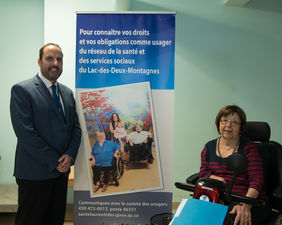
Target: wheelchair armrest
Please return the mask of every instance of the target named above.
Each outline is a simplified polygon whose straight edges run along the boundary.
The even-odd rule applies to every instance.
[[[175,186],[180,189],[192,192],[196,191],[195,190],[195,185],[191,184],[188,184],[180,182],[175,182]]]
[[[232,203],[240,203],[240,202],[248,204],[254,206],[262,206],[266,205],[266,204],[265,200],[257,199],[249,197],[237,195],[238,194],[231,193],[229,197],[230,198],[226,198],[226,201],[228,201]]]
[[[194,174],[190,176],[186,179],[186,183],[191,184],[196,184],[196,183],[199,178],[199,173],[195,173],[197,174]]]

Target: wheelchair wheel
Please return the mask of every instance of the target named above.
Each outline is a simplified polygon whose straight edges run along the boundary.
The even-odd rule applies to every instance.
[[[124,162],[121,158],[120,156],[116,161],[117,176],[117,180],[121,178],[124,172]]]

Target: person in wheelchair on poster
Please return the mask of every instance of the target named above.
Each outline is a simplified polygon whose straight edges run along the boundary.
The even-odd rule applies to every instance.
[[[241,108],[235,105],[227,105],[220,110],[216,116],[215,123],[220,137],[210,141],[205,145],[201,153],[201,163],[199,175],[200,178],[211,178],[223,182],[228,187],[232,178],[232,172],[226,167],[226,159],[231,155],[238,152],[241,153],[247,157],[249,164],[247,171],[237,176],[232,189],[232,192],[239,195],[257,199],[262,199],[267,202],[268,198],[263,190],[264,181],[263,168],[263,162],[254,143],[249,139],[241,136],[246,126],[246,114]],[[271,213],[271,208],[267,204],[263,206],[253,206],[244,203],[240,203],[231,206],[226,221],[232,221],[227,224],[242,225],[263,225],[268,219]]]
[[[120,146],[114,142],[109,140],[106,140],[106,136],[104,132],[102,130],[101,132],[97,132],[98,140],[99,141],[95,142],[92,148],[91,153],[91,157],[90,159],[93,171],[93,174],[94,192],[97,192],[100,187],[102,185],[102,193],[103,192],[107,191],[109,179],[109,174],[113,169],[113,159],[117,159],[118,157],[118,152],[120,148]],[[101,182],[101,181],[101,172],[103,172],[103,186]]]
[[[130,161],[134,162],[142,160],[146,160],[151,164],[153,163],[154,159],[151,148],[153,140],[153,135],[148,131],[143,131],[140,123],[136,123],[135,131],[131,132],[127,137],[127,142],[129,142],[130,160]]]

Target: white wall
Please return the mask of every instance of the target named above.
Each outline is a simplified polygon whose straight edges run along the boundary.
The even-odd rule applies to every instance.
[[[13,84],[32,77],[37,73],[39,69],[37,62],[39,49],[43,43],[43,1],[33,0],[15,0],[11,1],[1,1],[0,6],[0,28],[1,32],[0,39],[0,63],[1,67],[0,86],[0,100],[1,104],[0,129],[0,154],[1,158],[0,163],[0,183],[14,183],[15,181],[13,174],[15,149],[16,147],[16,137],[12,128],[10,117],[9,105],[10,103],[10,90]]]
[[[112,0],[81,0],[77,1],[73,0],[44,0],[44,43],[53,42],[58,43],[61,47],[63,51],[64,55],[64,71],[61,77],[60,76],[60,81],[70,87],[74,90],[75,86],[75,58],[76,36],[76,12],[83,11],[109,11],[113,10]]]

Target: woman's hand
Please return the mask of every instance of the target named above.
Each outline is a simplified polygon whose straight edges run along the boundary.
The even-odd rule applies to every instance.
[[[94,156],[91,156],[92,160],[91,161],[91,165],[94,166],[95,166],[95,160]]]
[[[226,182],[224,178],[214,175],[210,175],[209,178],[218,180],[224,183],[225,185],[226,183]]]
[[[251,225],[251,212],[250,210],[252,206],[244,203],[241,203],[241,204],[234,206],[234,207],[230,212],[230,214],[234,214],[237,213],[234,223],[234,225]],[[259,193],[257,190],[253,188],[249,188],[247,193],[246,196],[247,197],[253,198],[256,199],[259,194]]]
[[[251,225],[251,210],[250,212],[251,207],[250,205],[243,203],[242,203],[233,207],[233,209],[228,213],[233,214],[237,214],[235,218],[234,225]]]
[[[133,142],[129,139],[128,139],[130,146],[133,146]]]

